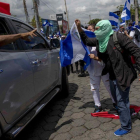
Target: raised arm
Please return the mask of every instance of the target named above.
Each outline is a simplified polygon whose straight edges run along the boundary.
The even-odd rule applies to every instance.
[[[37,29],[34,30],[30,32],[18,34],[8,35],[0,35],[0,46],[3,46],[11,43],[12,42],[13,42],[20,38],[24,40],[29,41],[28,37],[31,36],[31,37],[36,36],[34,33],[36,30]]]
[[[96,38],[91,38],[87,37],[87,36],[84,32],[81,27],[81,23],[80,20],[76,19],[75,22],[77,26],[77,28],[81,37],[82,40],[84,44],[91,47],[96,46],[96,42],[97,42]]]

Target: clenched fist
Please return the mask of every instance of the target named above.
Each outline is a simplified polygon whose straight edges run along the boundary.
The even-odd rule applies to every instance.
[[[79,19],[77,19],[76,18],[75,23],[79,32],[82,32],[83,31],[81,27],[81,23]]]

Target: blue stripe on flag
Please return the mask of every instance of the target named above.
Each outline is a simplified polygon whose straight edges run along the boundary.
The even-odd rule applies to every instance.
[[[119,17],[119,16],[112,12],[109,12],[109,16],[112,16],[116,18],[117,20]]]
[[[109,12],[109,20],[112,26],[118,26],[118,22],[119,16],[118,16],[114,13],[113,12]]]
[[[94,33],[95,32],[88,31],[86,30],[84,31],[87,36],[91,38],[92,38],[96,37]]]
[[[86,51],[86,54],[83,60],[85,63],[86,61],[86,65],[84,65],[84,69],[85,71],[90,64],[91,62],[91,60],[89,56],[90,52],[89,51],[83,42],[81,40],[81,42],[83,46]]]
[[[60,53],[61,66],[64,67],[71,64],[71,61],[73,57],[73,50],[71,38],[70,32],[69,31],[67,38],[65,40],[61,40],[61,46],[60,51],[59,55]]]

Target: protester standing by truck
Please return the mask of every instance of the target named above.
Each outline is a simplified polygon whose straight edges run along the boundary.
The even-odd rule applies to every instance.
[[[131,62],[130,55],[134,56],[139,70],[140,72],[140,48],[138,48],[136,44],[130,40],[127,36],[117,32],[116,35],[118,40],[117,44],[113,41],[113,38],[114,32],[110,23],[108,20],[102,20],[97,23],[95,28],[95,32],[96,38],[88,38],[81,28],[81,24],[79,20],[75,20],[76,24],[82,40],[87,46],[96,46],[97,50],[97,56],[93,55],[95,54],[90,54],[90,58],[91,58],[98,61],[102,60],[105,64],[105,67],[102,73],[102,75],[104,75],[109,72],[110,82],[110,87],[114,94],[113,96],[116,102],[118,107],[118,111],[120,119],[121,124],[121,128],[113,133],[117,136],[121,136],[130,132],[131,132],[132,126],[130,112],[129,96],[130,86],[132,83],[137,77],[136,71],[135,70]],[[123,51],[119,51],[115,45],[116,45],[120,45]]]

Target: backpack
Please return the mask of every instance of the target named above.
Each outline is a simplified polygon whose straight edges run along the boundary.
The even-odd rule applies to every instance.
[[[113,34],[113,40],[114,44],[118,51],[120,51],[122,54],[124,52],[122,48],[121,49],[120,45],[118,41],[117,34],[115,31]],[[132,57],[131,55],[131,60],[132,64],[135,64],[136,62],[133,55]]]
[[[135,30],[135,38],[139,43],[140,41],[140,32],[137,28],[133,29]]]

